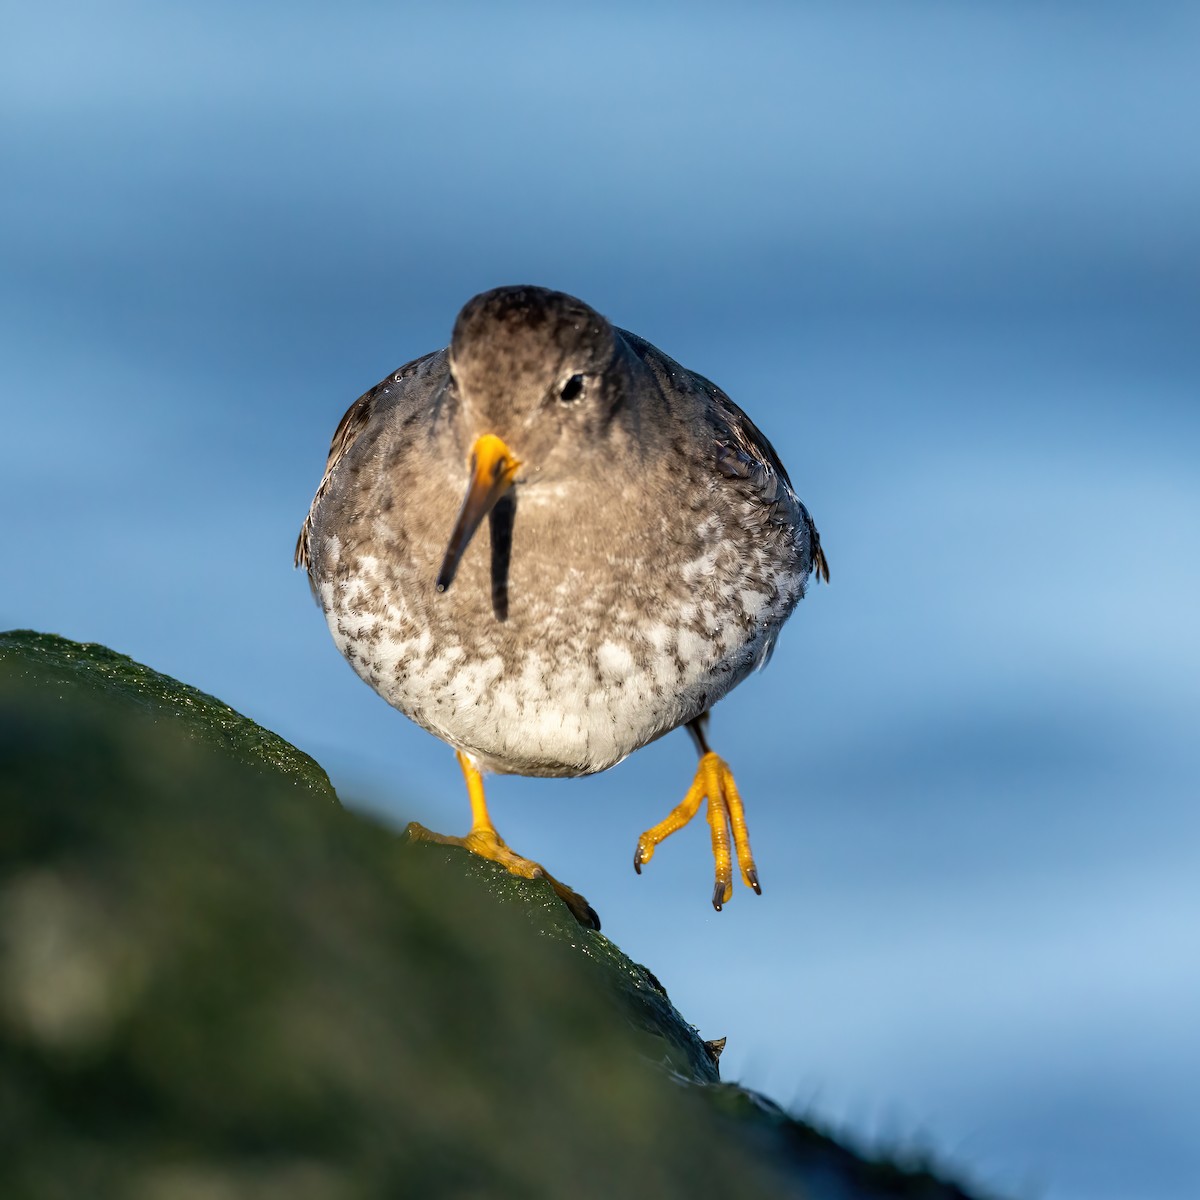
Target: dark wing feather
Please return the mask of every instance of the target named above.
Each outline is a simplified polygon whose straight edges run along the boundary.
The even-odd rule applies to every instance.
[[[709,381],[697,376],[708,392],[713,404],[712,411],[718,468],[729,477],[745,480],[758,494],[763,502],[789,520],[806,525],[811,553],[811,571],[818,581],[830,582],[829,568],[816,526],[806,508],[795,493],[785,467],[768,439],[731,398]]]
[[[810,516],[809,521],[811,543],[813,548],[812,557],[813,564],[812,569],[814,577],[818,582],[822,580],[826,583],[830,583],[830,571],[828,561],[820,542],[819,534]]]
[[[309,565],[309,543],[315,513],[338,463],[370,422],[379,396],[384,389],[414,373],[417,367],[438,352],[433,351],[404,365],[354,402],[342,417],[333,435],[323,475],[297,539],[294,556],[294,566],[307,569]]]

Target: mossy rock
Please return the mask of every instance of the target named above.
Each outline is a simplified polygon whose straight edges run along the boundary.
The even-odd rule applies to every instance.
[[[865,1160],[743,1090],[718,1083],[713,1055],[650,976],[602,936],[579,928],[546,884],[517,879],[454,848],[407,844],[396,833],[339,806],[325,774],[312,759],[209,696],[100,647],[27,632],[0,635],[0,1192],[7,1199],[94,1196],[336,1199],[380,1196],[965,1197],[930,1174]]]
[[[336,796],[325,772],[312,758],[212,696],[96,643],[81,644],[52,634],[25,630],[0,633],[0,677],[9,696],[22,689],[44,701],[49,694],[66,703],[76,700],[108,711],[115,721],[140,713],[151,722],[225,753],[229,759],[261,769],[277,782],[288,781],[308,788],[336,803]]]

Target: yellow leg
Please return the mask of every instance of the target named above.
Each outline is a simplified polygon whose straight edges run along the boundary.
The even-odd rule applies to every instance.
[[[481,857],[500,864],[513,874],[528,879],[545,879],[582,925],[599,930],[599,917],[583,897],[559,881],[537,863],[511,851],[495,829],[487,810],[482,775],[464,754],[457,752],[457,758],[466,782],[472,815],[471,831],[464,838],[435,833],[412,821],[406,831],[410,838],[439,844],[461,846]]]
[[[745,884],[761,895],[761,887],[750,846],[743,805],[731,771],[726,763],[706,747],[698,733],[698,740],[703,750],[695,778],[683,800],[664,820],[641,835],[634,854],[634,865],[637,872],[651,859],[658,844],[685,825],[697,814],[701,800],[707,798],[706,818],[710,827],[716,879],[713,895],[713,906],[718,912],[732,897],[732,857],[736,855],[741,876]]]

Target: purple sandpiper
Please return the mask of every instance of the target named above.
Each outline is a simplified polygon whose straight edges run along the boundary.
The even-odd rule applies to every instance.
[[[456,750],[474,816],[470,834],[453,840],[410,825],[412,835],[460,844],[522,876],[547,879],[583,924],[600,927],[585,899],[506,846],[488,817],[481,775],[578,776],[603,771],[672,729],[688,726],[701,759],[685,799],[637,841],[633,865],[640,872],[662,840],[691,820],[706,799],[716,873],[713,903],[718,910],[732,897],[733,857],[747,886],[760,891],[741,801],[728,765],[710,750],[705,736],[708,709],[770,657],[781,626],[803,595],[809,576],[830,577],[817,531],[769,440],[722,390],[569,295],[532,286],[512,286],[477,295],[458,313],[449,346],[408,363],[356,400],[336,428],[325,469],[296,548],[338,647],[360,677],[396,708]]]

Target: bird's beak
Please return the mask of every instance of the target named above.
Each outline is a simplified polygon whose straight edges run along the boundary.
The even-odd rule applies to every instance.
[[[479,525],[511,486],[521,465],[501,439],[494,435],[486,434],[479,437],[473,445],[469,460],[471,478],[436,581],[437,592],[444,592],[450,587],[463,554]]]

